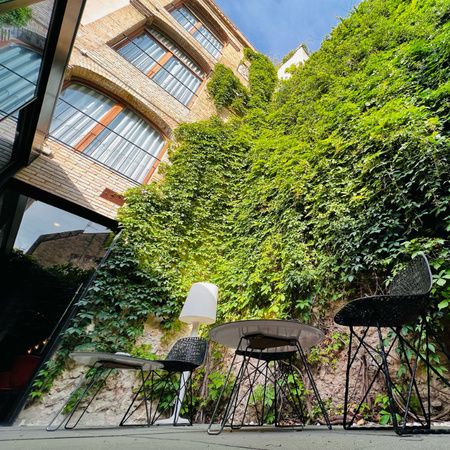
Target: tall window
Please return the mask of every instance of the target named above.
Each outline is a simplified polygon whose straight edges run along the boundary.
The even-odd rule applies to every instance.
[[[182,6],[175,9],[171,12],[172,16],[190,33],[191,33],[196,40],[216,59],[218,59],[223,49],[223,45],[217,37],[197,18],[191,10],[184,6]]]
[[[157,30],[154,29],[150,31],[145,31],[135,38],[129,39],[116,50],[121,55],[149,77],[179,101],[186,106],[190,104],[201,84],[205,74],[200,68],[169,39]]]
[[[146,182],[153,165],[157,161],[165,142],[163,136],[157,131],[145,120],[132,111],[119,104],[101,93],[81,84],[71,84],[61,94],[56,107],[50,132],[53,137],[133,180],[141,183]]]
[[[36,86],[42,59],[40,53],[22,45],[14,44],[10,44],[0,49],[0,117],[6,116],[17,110],[34,97]]]

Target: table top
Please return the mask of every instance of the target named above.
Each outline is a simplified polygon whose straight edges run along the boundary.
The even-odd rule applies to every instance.
[[[101,363],[98,365],[104,365],[109,368],[136,369],[140,369],[148,371],[153,370],[160,369],[164,366],[160,362],[133,357],[125,354],[119,354],[103,352],[71,352],[70,357],[78,363],[90,366],[92,366],[97,363]]]
[[[304,351],[307,352],[312,346],[316,345],[323,339],[324,335],[322,331],[314,327],[299,322],[294,320],[243,320],[219,325],[211,329],[209,335],[211,340],[230,348],[237,349],[241,340],[240,350],[246,349],[249,341],[242,337],[246,336],[260,334],[266,336],[279,338],[294,339],[298,341]],[[271,348],[262,351],[273,353],[295,351],[297,347],[290,345],[281,347]]]

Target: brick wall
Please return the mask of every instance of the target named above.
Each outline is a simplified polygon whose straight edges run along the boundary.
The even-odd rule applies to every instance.
[[[174,129],[180,123],[204,120],[217,112],[208,96],[205,82],[202,86],[190,108],[186,107],[118,54],[111,46],[127,35],[145,26],[156,25],[197,62],[208,75],[213,69],[215,64],[219,62],[230,67],[245,84],[246,80],[238,69],[243,56],[243,48],[250,45],[241,34],[223,15],[211,0],[186,0],[187,5],[207,19],[208,25],[218,30],[225,43],[221,56],[217,61],[172,17],[168,9],[173,2],[166,0],[131,0],[130,4],[120,7],[128,2],[119,2],[117,10],[91,22],[87,21],[80,27],[66,73],[66,82],[73,80],[84,81],[112,96],[133,109],[157,127],[170,139]],[[51,156],[41,155],[17,175],[18,179],[60,196],[65,199],[90,209],[110,218],[115,218],[119,205],[101,194],[106,190],[121,193],[136,184],[126,178],[78,152],[50,139],[46,142]],[[157,170],[151,180],[161,179]],[[162,159],[167,161],[167,153]]]

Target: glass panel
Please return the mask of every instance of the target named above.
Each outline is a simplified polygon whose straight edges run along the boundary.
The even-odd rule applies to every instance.
[[[147,34],[143,34],[133,39],[128,43],[119,49],[118,52],[121,55],[144,73],[148,73],[152,67],[154,67],[159,59],[166,53],[165,49],[149,36]]]
[[[193,60],[177,47],[175,43],[163,34],[156,29],[152,29],[151,34],[155,37],[173,54],[182,62],[188,67],[198,76],[201,78],[205,78],[205,73]]]
[[[86,149],[84,153],[113,169],[137,182],[143,182],[164,145],[164,138],[144,120],[133,112],[125,109],[111,122],[107,129],[103,130],[91,144]]]
[[[208,29],[202,24],[198,29],[197,26],[198,20],[191,11],[184,7],[179,7],[170,14],[190,33],[193,29],[197,29],[193,34],[194,38],[216,59],[220,56],[223,46],[219,39]]]
[[[221,43],[213,36],[211,32],[202,25],[193,35],[196,40],[216,59],[220,56],[221,51],[223,47]]]
[[[152,79],[159,85],[185,105],[187,105],[197,90],[201,83],[201,80],[175,58],[171,57],[168,61],[156,74]]]
[[[191,31],[194,27],[197,22],[196,18],[195,17],[189,10],[184,7],[181,7],[176,9],[171,13],[174,18],[188,31]]]
[[[137,182],[143,182],[164,144],[163,136],[158,132],[142,118],[128,109],[123,109],[111,123],[104,128],[84,150],[85,154]],[[104,95],[85,86],[74,84],[64,90],[59,99],[52,122],[51,133],[53,137],[70,146],[75,146],[98,124],[100,120],[116,103]]]
[[[0,298],[0,389],[0,422],[6,419],[27,387],[38,367],[47,357],[50,343],[56,339],[59,328],[58,323],[63,318],[79,286],[87,280],[103,256],[110,241],[110,231],[103,226],[45,203],[12,191],[6,191],[0,199],[0,267],[2,275],[2,294]],[[14,242],[10,249],[8,242]]]
[[[104,95],[83,85],[77,84],[72,84],[63,91],[60,96],[53,117],[50,132],[53,137],[70,146],[75,146],[90,131],[94,128],[102,117],[114,106],[115,102]]]
[[[47,0],[1,14],[0,25],[0,120],[13,113],[17,116],[18,110],[34,98],[42,60],[41,55],[45,46],[54,0]]]
[[[0,49],[0,117],[6,116],[19,109],[33,98],[35,91],[41,63],[41,56],[38,52],[16,44],[10,44]]]

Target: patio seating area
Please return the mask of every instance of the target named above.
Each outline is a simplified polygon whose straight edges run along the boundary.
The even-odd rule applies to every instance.
[[[436,370],[429,356],[429,347],[436,338],[428,323],[433,314],[430,302],[432,279],[427,257],[421,255],[414,258],[394,277],[388,294],[376,297],[364,297],[346,304],[335,317],[336,323],[350,327],[347,368],[340,379],[345,395],[343,414],[343,430],[365,431],[403,435],[449,433],[448,428],[431,424],[431,374],[438,376],[443,385],[450,386],[447,378]],[[231,363],[227,363],[228,371],[207,428],[208,435],[219,435],[225,428],[233,431],[249,429],[270,432],[288,428],[294,431],[300,431],[317,421],[309,416],[304,404],[307,397],[315,403],[324,425],[316,429],[332,430],[332,424],[316,384],[307,356],[313,346],[318,345],[324,336],[320,329],[294,320],[242,320],[217,325],[209,331],[209,340],[235,351]],[[119,423],[104,424],[119,429],[125,426],[145,426],[156,431],[160,426],[193,425],[192,384],[192,372],[204,363],[208,344],[206,340],[197,336],[199,323],[215,323],[218,295],[217,285],[200,282],[192,285],[180,316],[181,321],[193,324],[191,336],[180,339],[175,343],[165,359],[157,360],[137,358],[123,353],[75,352],[70,355],[76,362],[91,368],[83,380],[88,387],[74,390],[48,427],[47,431],[56,431],[64,426],[65,430],[73,430],[79,423],[106,382],[113,369],[133,370],[139,373],[131,403]],[[379,377],[378,393],[387,393],[387,421],[363,427],[357,420],[362,408],[374,387]],[[350,379],[361,385],[357,376],[350,377],[352,366],[358,353],[365,353],[374,366],[375,371],[368,386],[362,391],[357,403],[351,403],[350,396],[356,389],[350,386]],[[146,420],[137,423],[130,419],[140,406],[144,406]],[[368,333],[371,326],[377,330],[378,342],[373,344]],[[397,374],[399,364],[403,364],[407,381]],[[96,430],[88,416],[82,428]],[[171,401],[160,401],[170,391]],[[68,408],[72,398],[78,398],[73,406]],[[399,361],[391,361],[395,352]],[[408,332],[402,331],[405,326],[411,326]],[[442,354],[450,358],[441,345]],[[183,400],[187,400],[183,411]]]

